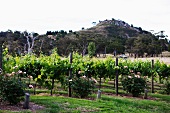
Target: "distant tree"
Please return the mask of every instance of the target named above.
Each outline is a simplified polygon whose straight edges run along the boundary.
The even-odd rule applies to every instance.
[[[52,35],[52,32],[51,31],[47,31],[46,35]]]
[[[168,50],[170,53],[170,44],[168,44]]]
[[[75,35],[78,33],[74,32],[72,33]]]
[[[14,41],[19,40],[17,39],[21,36],[21,32],[19,31],[14,31]]]
[[[125,48],[126,48],[126,52],[128,52],[130,57],[131,56],[132,56],[134,44],[134,40],[137,38],[132,37],[130,39],[129,37],[126,41]]]
[[[142,28],[141,27],[137,28],[140,30],[138,31],[142,31]]]
[[[91,59],[95,54],[96,49],[95,44],[94,42],[90,42],[88,46],[88,54]]]
[[[96,23],[96,22],[92,22],[92,23],[95,27]]]
[[[74,31],[70,30],[69,29],[69,33],[72,33]]]
[[[143,39],[141,38],[137,38],[134,42],[134,48],[133,49],[134,53],[138,55],[138,57],[143,57],[146,50],[147,46],[144,42],[143,44]]]
[[[34,42],[35,44],[35,39],[39,38],[38,37],[38,34],[33,32],[31,33],[29,33],[26,31],[23,33],[27,40],[27,53],[30,54],[33,52]],[[25,46],[26,46],[26,45],[25,44]]]
[[[6,31],[8,32],[0,32],[0,71],[2,71],[3,69],[3,63],[2,65],[3,61],[2,58],[3,60],[3,47],[5,42],[8,43],[6,42],[11,42],[12,40],[11,41],[12,37],[11,34],[14,33],[10,30]],[[10,46],[10,45],[9,44],[9,46]],[[2,72],[0,72],[0,73],[1,73]]]
[[[63,30],[61,30],[55,35],[57,35],[57,39],[64,38],[67,34],[67,32]]]
[[[115,21],[114,17],[113,19],[112,17],[112,21]]]
[[[0,70],[1,72],[3,69],[3,63],[2,65],[3,60],[2,62],[3,54],[3,47],[2,46],[4,42],[5,37],[0,37],[0,69],[2,69],[2,70]]]
[[[160,52],[160,44],[159,40],[152,35],[148,34],[142,34],[137,37],[129,38],[126,41],[126,50],[130,55],[133,54],[137,55],[139,57],[143,57],[145,53],[147,56],[151,56],[158,55]]]

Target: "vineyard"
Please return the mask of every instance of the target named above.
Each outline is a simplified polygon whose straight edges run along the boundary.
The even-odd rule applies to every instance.
[[[113,96],[118,95],[136,97],[141,98],[145,98],[146,90],[150,95],[153,93],[166,94],[170,94],[170,65],[164,63],[158,60],[144,60],[134,59],[134,60],[118,58],[108,57],[104,59],[96,58],[90,58],[87,56],[83,57],[77,53],[70,54],[68,57],[62,57],[58,55],[55,51],[49,56],[43,55],[37,56],[33,54],[28,54],[24,56],[14,56],[9,55],[4,50],[3,57],[3,70],[1,70],[0,84],[1,88],[0,96],[0,100],[7,101],[14,105],[19,102],[24,98],[22,98],[26,92],[36,96],[36,94],[55,95],[64,95],[64,97],[75,97],[88,99],[93,100],[96,98],[96,92],[97,94],[97,98],[101,98],[101,91],[102,93],[102,99],[104,99],[106,95],[111,95]],[[33,96],[32,96],[34,102],[39,101]],[[152,94],[152,97],[147,96],[149,100],[154,98]]]
[[[101,87],[102,79],[104,82],[113,81],[114,81],[114,86],[112,87],[115,87],[116,73],[118,74],[118,82],[122,84],[122,80],[126,79],[126,81],[130,78],[134,77],[135,78],[142,78],[146,81],[150,82],[153,80],[154,83],[161,83],[163,84],[169,82],[170,72],[170,65],[168,65],[164,63],[157,60],[158,61],[153,61],[146,60],[148,61],[136,60],[132,61],[130,60],[118,59],[118,66],[116,66],[116,59],[111,57],[105,58],[107,59],[102,60],[95,58],[83,57],[77,53],[73,53],[73,57],[71,63],[69,62],[70,58],[65,58],[58,56],[56,52],[55,51],[49,56],[41,55],[38,57],[34,55],[28,55],[17,57],[13,57],[9,55],[4,53],[3,64],[3,73],[6,75],[11,76],[15,74],[13,73],[18,73],[17,76],[20,80],[24,80],[26,81],[28,86],[32,85],[35,89],[36,87],[34,86],[42,86],[50,90],[52,96],[53,90],[56,86],[55,87],[55,82],[60,83],[64,88],[68,88],[70,83],[74,83],[75,77],[81,78],[85,78],[86,77],[88,81],[86,82],[90,82],[88,80],[95,81],[98,85],[99,90]],[[143,85],[141,90],[148,87],[144,83],[144,87]],[[129,90],[128,88],[126,92],[131,92],[131,91],[127,91]],[[169,91],[166,92],[169,94]],[[127,87],[127,85],[123,88]]]

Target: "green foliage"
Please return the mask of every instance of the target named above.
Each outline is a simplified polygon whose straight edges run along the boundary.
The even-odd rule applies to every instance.
[[[95,44],[94,42],[90,42],[88,46],[88,54],[91,59],[95,54],[96,49]]]
[[[84,68],[84,61],[86,60],[83,60],[83,57],[77,53],[73,53],[73,58],[71,66],[72,70],[72,74],[74,74],[78,77],[83,76],[82,74],[79,74],[79,70],[80,71],[86,70]]]
[[[160,44],[159,40],[150,34],[143,34],[141,35],[141,34],[137,36],[139,37],[128,38],[126,41],[126,49],[128,53],[133,53],[137,55],[137,57],[143,57],[145,52],[146,54],[147,52],[147,56],[151,56],[154,57],[152,56],[157,55],[161,53],[160,48]]]
[[[163,78],[164,79],[170,77],[170,66],[166,65],[165,63],[161,63],[157,62],[156,64],[157,68],[156,72],[157,72],[159,76],[160,81],[161,83]]]
[[[168,45],[168,50],[170,53],[170,42]]]
[[[95,75],[95,67],[94,66],[96,62],[93,61],[93,60],[86,58],[88,59],[84,59],[83,67],[83,71],[84,71],[86,76],[90,78]]]
[[[169,95],[170,93],[170,82],[169,81],[165,81],[167,82],[164,84],[165,89],[164,90],[165,93]]]
[[[97,77],[101,78],[105,78],[108,76],[106,75],[107,71],[106,66],[104,61],[102,60],[98,60],[95,65],[95,70]]]
[[[134,26],[129,27],[122,25],[126,23],[124,21],[123,24],[118,20],[108,20],[106,21],[102,21],[94,27],[85,30],[81,30],[76,32],[68,31],[71,33],[67,33],[67,32],[63,30],[57,31],[49,31],[44,35],[38,35],[38,33],[33,33],[34,37],[38,37],[34,41],[33,53],[39,56],[42,52],[45,55],[50,55],[53,49],[57,47],[58,49],[58,53],[61,55],[67,56],[70,51],[69,49],[71,48],[75,51],[82,53],[83,50],[86,50],[87,45],[91,42],[95,42],[96,48],[96,52],[97,54],[102,53],[104,52],[106,47],[106,53],[112,53],[115,49],[119,55],[126,52],[134,54],[136,54],[139,56],[143,56],[145,52],[147,55],[152,56],[157,55],[161,53],[161,46],[163,51],[168,49],[169,44],[167,39],[161,41],[156,37],[148,31],[144,31],[141,27],[137,28],[133,27]],[[24,34],[28,35],[31,34],[25,31],[23,32],[17,31],[11,32],[13,31],[7,31],[5,32],[0,32],[1,39],[2,38],[4,38],[5,44],[4,42],[4,47],[8,47],[10,56],[11,55],[20,55],[25,54],[25,49],[27,49],[27,39],[24,35]],[[119,23],[121,25],[116,25],[116,23],[118,24]]]
[[[84,76],[80,77],[73,77],[71,83],[71,87],[73,91],[73,94],[78,97],[83,98],[87,97],[88,96],[93,92],[95,87],[94,86],[94,81],[91,80],[91,79]]]
[[[10,73],[12,74],[5,74],[0,76],[0,97],[3,101],[7,101],[11,104],[16,104],[20,102],[22,100],[23,100],[25,85],[19,78],[18,80],[18,75],[14,73]]]
[[[116,74],[115,67],[115,61],[110,57],[108,57],[105,61],[106,74],[108,78],[113,79],[115,78],[115,72]]]
[[[72,64],[69,63],[69,58],[65,58],[61,57],[54,51],[53,52],[50,56],[41,55],[37,57],[34,54],[30,55],[12,57],[11,55],[6,54],[3,58],[4,65],[4,69],[3,72],[6,73],[11,73],[15,70],[16,71],[20,70],[24,72],[26,72],[26,74],[19,74],[19,78],[22,77],[27,77],[32,76],[34,81],[35,82],[39,84],[40,86],[44,86],[52,91],[55,86],[54,85],[54,81],[57,81],[64,85],[65,78],[69,75],[69,71],[71,68],[72,72],[72,75],[75,75],[76,77],[80,77],[84,75],[90,78],[92,77],[97,78],[101,78],[105,79],[107,78],[114,79],[115,77],[115,70],[118,69],[119,75],[124,76],[128,76],[133,69],[134,74],[135,73],[139,72],[141,73],[141,77],[145,77],[146,76],[150,78],[153,74],[155,78],[157,76],[158,76],[163,80],[170,77],[170,66],[158,61],[156,61],[153,68],[151,66],[151,61],[134,60],[134,61],[119,59],[118,66],[115,66],[115,59],[111,58],[112,57],[103,60],[94,58],[93,59],[85,56],[83,57],[77,53],[73,53],[73,57]],[[13,67],[18,67],[17,69],[13,69]]]
[[[121,82],[122,82],[123,89],[129,93],[133,93],[131,94],[135,97],[139,96],[142,92],[144,92],[145,87],[146,89],[146,82],[142,77],[141,79],[140,75],[136,75],[133,73],[132,73],[128,76],[123,76],[123,78]]]

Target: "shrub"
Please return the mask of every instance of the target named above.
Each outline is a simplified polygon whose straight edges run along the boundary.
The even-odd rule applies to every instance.
[[[164,86],[165,87],[164,92],[169,95],[170,93],[170,82],[168,81],[167,81]]]
[[[11,104],[16,104],[20,102],[24,97],[24,88],[25,86],[23,82],[22,81],[21,82],[19,78],[14,75],[14,74],[15,73],[11,74],[0,75],[0,97],[3,101],[7,101]]]
[[[90,42],[88,46],[88,54],[91,59],[95,54],[96,49],[95,44],[94,42]]]
[[[75,95],[77,97],[84,98],[88,96],[93,92],[95,87],[94,86],[94,81],[93,81],[90,79],[84,76],[82,77],[76,77],[72,78],[71,85],[71,87],[73,91],[73,95]]]
[[[128,76],[123,77],[122,81],[122,85],[124,90],[128,92],[126,93],[132,93],[132,96],[137,97],[143,92],[144,92],[145,86],[146,88],[146,83],[145,79],[140,77],[139,75],[134,75],[136,74],[132,73]]]

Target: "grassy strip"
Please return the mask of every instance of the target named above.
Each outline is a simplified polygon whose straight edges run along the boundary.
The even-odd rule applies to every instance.
[[[168,102],[169,98],[162,96],[160,97],[161,99],[159,100],[154,101],[152,100],[142,100],[134,98],[127,98],[114,96],[110,96],[102,95],[102,98],[99,100],[89,100],[73,98],[65,97],[57,96],[59,97],[43,96],[33,96],[31,97],[31,101],[46,106],[46,109],[42,111],[38,111],[41,113],[47,113],[45,112],[54,113],[60,112],[65,113],[75,113],[84,112],[103,113],[108,113],[113,112],[120,113],[118,112],[128,113],[132,113],[130,112],[137,113],[169,113],[170,111],[170,103],[160,100],[163,98],[164,97]]]
[[[164,101],[170,104],[170,96],[168,95],[156,94],[149,93],[151,94],[148,95],[156,98],[160,100],[160,101]]]
[[[31,95],[31,101],[37,104],[42,105],[46,107],[46,109],[42,110],[36,111],[36,113],[79,113],[83,112],[102,113],[133,113],[169,113],[170,111],[170,98],[168,95],[154,94],[149,94],[151,93],[147,94],[152,97],[156,98],[156,100],[144,100],[136,98],[128,98],[117,96],[110,96],[102,94],[102,96],[100,100],[90,100],[84,99],[72,98],[60,96],[47,96]],[[1,111],[0,109],[0,113],[14,113],[16,112],[8,111]],[[20,113],[31,113],[31,111],[27,110],[25,111],[20,111]],[[93,94],[93,95],[89,97],[94,98],[96,97],[96,94]]]

